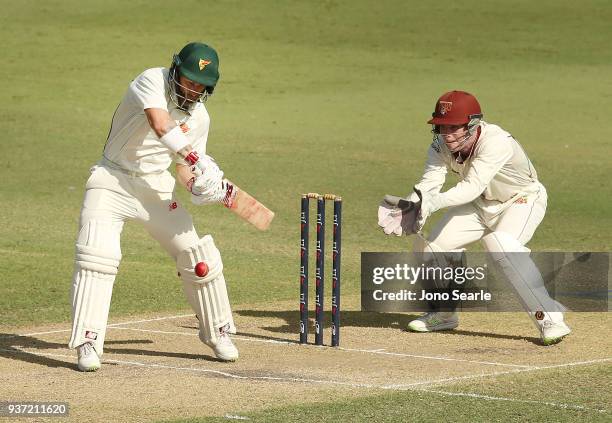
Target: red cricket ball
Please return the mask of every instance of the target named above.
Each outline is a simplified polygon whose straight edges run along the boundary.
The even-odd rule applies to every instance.
[[[209,270],[207,264],[203,262],[200,262],[195,265],[194,269],[195,273],[198,277],[204,277],[208,274]]]

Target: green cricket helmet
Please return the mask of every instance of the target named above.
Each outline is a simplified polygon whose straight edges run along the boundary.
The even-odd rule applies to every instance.
[[[219,59],[216,51],[211,47],[205,44],[197,42],[192,42],[183,47],[179,54],[174,55],[168,78],[170,90],[170,97],[179,108],[186,110],[192,106],[195,102],[205,102],[208,96],[212,94],[220,76],[219,71]],[[185,94],[192,91],[192,90],[180,84],[180,75],[205,87],[201,93],[197,93],[196,100],[188,99]]]

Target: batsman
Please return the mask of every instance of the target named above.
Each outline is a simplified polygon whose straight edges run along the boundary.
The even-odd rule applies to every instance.
[[[212,94],[219,79],[219,59],[216,50],[203,43],[191,42],[174,55],[170,68],[159,67],[146,70],[132,81],[113,116],[111,126],[101,159],[91,170],[81,210],[71,293],[72,307],[72,332],[68,347],[77,349],[79,371],[94,371],[100,368],[113,286],[121,259],[120,238],[125,221],[138,221],[172,258],[183,284],[184,292],[199,321],[199,337],[221,361],[234,361],[240,356],[229,335],[235,331],[223,270],[221,255],[210,235],[199,237],[189,213],[175,197],[175,181],[190,192],[192,202],[198,205],[221,203],[227,199],[229,186],[217,164],[206,153],[210,119],[204,103]],[[174,163],[176,170],[176,181],[168,169]],[[178,155],[179,151],[189,151],[188,156]]]
[[[496,125],[484,121],[480,105],[475,96],[463,91],[452,91],[444,94],[437,100],[432,117],[428,122],[432,127],[433,137],[423,175],[411,194],[404,199],[386,196],[378,210],[378,223],[386,235],[416,234],[413,251],[418,254],[436,258],[439,266],[445,266],[439,258],[444,257],[461,256],[465,246],[479,240],[518,295],[524,308],[534,323],[544,345],[556,343],[571,332],[563,317],[564,307],[549,296],[538,268],[529,256],[530,251],[526,246],[544,217],[547,204],[546,188],[539,181],[535,168],[522,147],[512,135]],[[453,329],[458,326],[458,316],[454,309],[436,309],[435,304],[431,304],[431,310],[408,324],[409,331],[424,332]],[[426,239],[421,232],[426,221],[432,214],[446,208],[446,212]],[[451,189],[441,192],[449,171],[460,180]]]

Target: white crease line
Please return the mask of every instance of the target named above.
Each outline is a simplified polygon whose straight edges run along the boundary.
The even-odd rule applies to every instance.
[[[388,352],[383,349],[370,350],[366,349],[355,349],[340,347],[336,348],[341,351],[352,352],[358,352],[384,355],[402,357],[416,358],[434,360],[451,361],[471,363],[475,364],[499,366],[507,367],[530,368],[534,368],[535,366],[502,363],[460,359],[445,357],[420,355],[401,353]],[[280,344],[287,344],[292,345],[297,343],[295,342],[262,339],[240,336],[232,336],[232,339],[245,341],[256,342]],[[167,334],[174,334],[186,336],[195,336],[197,335],[185,332],[160,331],[156,330],[124,327],[119,328],[115,327],[114,329],[129,330],[154,333]],[[315,346],[320,348],[323,346]]]
[[[137,320],[133,321],[121,322],[108,325],[107,324],[107,328],[120,326],[130,324],[143,323],[157,321],[174,319],[187,317],[194,316],[194,313],[187,314],[170,316],[149,319]],[[17,334],[9,335],[4,337],[0,337],[0,339],[7,338],[23,336],[23,337],[28,336],[41,335],[57,333],[69,332],[73,329],[69,328],[70,329],[50,330],[52,331],[35,332],[23,334]]]
[[[132,331],[152,333],[163,334],[180,335],[194,337],[199,336],[195,333],[182,332],[172,331],[168,331],[154,330],[137,328],[123,327],[112,327],[112,329],[117,330],[121,330]],[[232,336],[232,340],[236,338]]]
[[[601,412],[605,413],[607,410],[603,409],[591,408],[577,405],[561,403],[555,403],[542,401],[518,399],[505,397],[499,397],[473,393],[452,392],[424,389],[419,389],[415,391],[420,391],[448,396],[457,396],[496,401],[504,401],[526,403],[541,405],[546,405],[566,409],[585,410]]]
[[[582,365],[586,365],[605,362],[612,361],[612,358],[602,358],[593,360],[552,365],[509,370],[490,373],[486,373],[448,378],[417,382],[406,384],[396,384],[386,385],[382,388],[389,389],[411,389],[418,386],[429,385],[434,385],[449,382],[451,383],[464,380],[475,379],[487,377],[493,377],[501,375],[526,372],[566,367],[570,367]]]
[[[125,327],[114,327],[111,329],[118,330],[126,330],[151,333],[166,334],[195,337],[199,336],[195,333],[186,332],[170,331],[166,331],[146,329]],[[276,344],[291,345],[297,344],[297,341],[293,342],[289,341],[284,341],[268,339],[262,339],[239,336],[234,335],[231,336],[232,340],[237,340],[253,342],[270,343]]]
[[[170,331],[166,331],[147,329],[124,327],[114,327],[111,329],[118,330],[125,330],[150,333],[165,334],[177,335],[195,337],[199,336],[195,333],[186,332]],[[297,342],[273,340],[271,339],[261,339],[231,335],[232,340],[237,340],[255,342],[268,343],[290,345],[297,344]]]
[[[133,361],[110,359],[103,359],[101,363],[106,363],[128,365],[139,367],[144,367],[203,373],[213,374],[226,377],[231,379],[246,380],[259,380],[283,382],[294,382],[320,384],[327,384],[363,388],[380,388],[377,385],[329,380],[267,376],[246,376],[210,369],[174,366],[152,363],[144,363]],[[16,348],[11,350],[7,349],[0,349],[0,351],[3,351],[41,356],[69,358],[74,359],[74,355],[36,352],[36,353]]]
[[[543,368],[552,368],[550,367],[542,367],[519,364],[508,364],[482,361],[466,360],[455,358],[428,356],[410,354],[386,352],[374,350],[363,350],[339,347],[339,350],[371,353],[405,357],[420,358],[432,360],[454,361],[497,366],[518,367],[527,370],[531,369],[536,370]],[[151,319],[134,320],[130,321],[110,324],[107,328],[131,330],[145,332],[175,334],[183,335],[183,332],[165,332],[148,329],[130,328],[120,328],[119,326],[140,323],[144,323],[165,320],[177,319],[185,317],[193,316],[193,313],[171,316],[159,317]],[[254,342],[261,342],[279,344],[295,344],[294,342],[282,341],[271,339],[265,339],[265,340],[253,338],[236,336],[232,339],[237,339]],[[44,332],[37,332],[20,335],[12,335],[6,337],[42,335],[64,332],[68,332],[72,329],[63,329]],[[494,375],[512,373],[510,370],[505,372],[489,373],[481,375],[464,376],[460,379],[453,378],[445,379],[441,379],[441,381],[449,381],[459,380],[466,378],[482,377],[488,375]],[[565,366],[569,364],[561,364],[560,366]],[[611,359],[602,359],[606,361]]]
[[[315,379],[278,377],[268,376],[245,376],[209,369],[172,366],[152,363],[144,363],[132,361],[108,359],[103,359],[102,363],[109,363],[154,368],[213,374],[239,380],[261,380],[283,382],[292,382],[322,384],[328,384],[360,388],[367,388],[391,390],[404,390],[419,391],[450,396],[461,396],[470,397],[478,399],[530,403],[545,405],[570,409],[589,410],[601,412],[606,412],[608,410],[594,409],[576,405],[555,403],[533,400],[525,400],[502,397],[496,397],[480,394],[442,391],[425,389],[408,388],[419,384],[395,385],[378,385]],[[530,371],[557,367],[592,364],[597,362],[610,361],[611,359],[601,359],[582,362],[569,363],[564,365],[559,365],[497,373],[496,374],[512,373]],[[0,351],[5,351],[13,353],[22,353],[43,356],[69,358],[74,359],[73,355],[46,353],[35,353],[15,348],[14,350],[0,349]]]
[[[190,314],[186,314],[170,316],[147,319],[132,321],[123,322],[107,325],[107,327],[113,327],[125,325],[130,324],[143,323],[166,320],[195,316],[195,314],[193,313],[188,313]]]
[[[245,341],[253,342],[270,343],[274,344],[291,345],[295,345],[299,342],[295,341],[284,341],[272,339],[263,339],[241,336],[231,336],[232,339],[235,339]]]
[[[451,383],[464,380],[475,379],[475,378],[494,377],[500,375],[529,371],[540,370],[536,367],[533,367],[525,369],[517,369],[488,373],[475,374],[434,380],[429,380],[405,384],[391,384],[383,386],[384,389],[398,390],[408,390],[413,389],[418,386],[429,385],[433,385],[450,382]]]
[[[1,337],[0,339],[4,338],[23,337],[38,335],[42,335],[49,334],[67,332],[71,331],[71,329],[62,329],[60,330],[56,330],[41,332],[37,332],[22,334],[12,334],[5,337]]]
[[[400,353],[388,352],[375,350],[371,350],[355,349],[339,347],[340,350],[355,352],[361,352],[385,355],[394,356],[416,358],[428,359],[433,360],[450,361],[463,362],[477,364],[487,365],[502,366],[511,367],[528,368],[526,369],[534,368],[534,366],[502,363],[471,360],[460,359],[454,358],[434,356],[416,355],[412,354]]]

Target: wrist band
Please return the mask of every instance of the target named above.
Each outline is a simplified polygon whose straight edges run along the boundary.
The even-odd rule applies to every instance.
[[[161,138],[160,136],[160,141],[173,152],[176,153],[184,148],[189,145],[189,141],[182,131],[179,126],[175,126],[174,128],[165,134]]]

